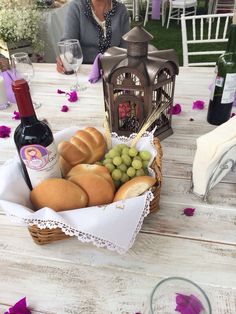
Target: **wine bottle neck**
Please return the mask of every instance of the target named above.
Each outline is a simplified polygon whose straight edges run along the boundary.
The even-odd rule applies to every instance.
[[[31,97],[28,84],[24,79],[20,80],[13,81],[12,86],[13,91],[15,95],[16,101],[19,111],[21,119],[29,117],[36,117],[33,119],[37,119],[35,113]]]
[[[235,53],[236,53],[236,24],[232,24],[230,27],[230,32],[227,46],[226,51],[226,52]]]
[[[38,123],[39,121],[36,116],[35,113],[34,115],[25,117],[22,116],[21,118],[21,122],[22,124],[28,126],[26,125],[32,126],[34,124]]]

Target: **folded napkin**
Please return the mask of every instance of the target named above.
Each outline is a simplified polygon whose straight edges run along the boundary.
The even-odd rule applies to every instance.
[[[57,212],[47,207],[41,209],[36,212],[32,212],[32,206],[29,199],[29,190],[23,178],[19,159],[17,158],[10,160],[1,167],[0,172],[0,206],[13,221],[25,225],[37,225],[40,229],[49,228],[51,229],[59,227],[66,235],[75,236],[82,242],[90,242],[99,247],[104,247],[122,253],[126,252],[133,244],[137,235],[141,228],[144,219],[149,212],[150,201],[153,199],[153,193],[149,191],[142,195],[137,197],[101,206],[96,206],[65,211],[61,212]],[[156,151],[152,144],[153,138],[153,133],[145,133],[139,141],[136,147],[140,150],[146,150],[150,151],[152,158],[151,163],[156,154]],[[62,140],[66,140],[72,136],[77,128],[73,127],[64,130],[54,135],[56,144]],[[112,141],[113,145],[120,143],[130,144],[131,138],[121,138],[116,135],[112,135]],[[154,175],[152,171],[150,169],[150,175]]]
[[[4,83],[6,88],[6,92],[8,100],[10,103],[14,103],[16,102],[14,94],[12,90],[12,89],[11,85],[13,80],[16,80],[16,76],[13,70],[7,70],[3,72],[0,72],[0,76],[2,76],[4,80]]]
[[[101,77],[100,67],[99,65],[101,53],[99,53],[96,57],[92,65],[91,72],[90,70],[88,81],[91,83],[96,83]]]
[[[225,164],[226,160],[230,159],[235,162],[236,160],[236,116],[230,119],[225,123],[217,127],[212,131],[202,136],[197,139],[197,148],[194,159],[192,172],[193,176],[193,192],[202,196],[206,193],[209,180],[211,180],[211,188],[217,184],[231,169],[233,163],[230,163],[228,168],[222,170],[218,165]],[[212,181],[213,177],[215,179]]]

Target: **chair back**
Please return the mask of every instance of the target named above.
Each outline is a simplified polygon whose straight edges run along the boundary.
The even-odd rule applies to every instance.
[[[214,12],[215,14],[219,12],[220,13],[226,13],[233,12],[236,8],[236,0],[216,0],[214,7]]]
[[[227,31],[230,24],[233,13],[229,13],[225,14],[198,15],[194,16],[181,16],[182,45],[183,51],[183,66],[214,66],[216,62],[189,62],[189,57],[199,55],[197,56],[203,55],[207,56],[212,55],[218,55],[222,54],[226,50],[219,50],[215,48],[218,48],[215,43],[226,43],[228,39],[227,36]],[[190,45],[191,47],[191,51],[189,51]],[[211,47],[211,43],[212,45],[212,50]]]

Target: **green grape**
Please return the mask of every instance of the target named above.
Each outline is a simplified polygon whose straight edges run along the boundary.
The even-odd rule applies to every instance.
[[[104,159],[106,159],[110,158],[109,155],[109,153],[106,153],[104,157]]]
[[[124,183],[128,181],[129,181],[130,178],[129,177],[126,173],[123,173],[120,180],[123,184]]]
[[[127,165],[123,163],[121,164],[120,164],[117,168],[121,170],[122,172],[126,172],[127,170]]]
[[[136,176],[145,176],[146,175],[144,170],[143,169],[139,169],[137,170],[136,171]]]
[[[122,175],[122,174],[121,170],[117,169],[114,169],[112,172],[112,176],[113,180],[120,180],[120,179]]]
[[[118,166],[122,164],[122,158],[119,156],[115,156],[117,157],[114,157],[112,161],[115,166]]]
[[[111,158],[107,158],[103,160],[103,165],[107,165],[105,164],[110,163],[112,164],[112,159]]]
[[[130,166],[132,161],[130,156],[128,155],[124,155],[123,153],[121,157],[122,159],[124,164],[128,166]]]
[[[142,167],[142,162],[139,160],[133,160],[131,165],[132,165],[133,168],[137,170],[137,169],[141,169]]]
[[[114,145],[116,146],[113,146],[113,148],[111,148],[119,152],[120,155],[121,149],[118,145]]]
[[[113,180],[114,184],[117,190],[121,185],[121,181],[119,180]]]
[[[129,147],[127,146],[128,147],[124,147],[122,151],[122,155],[128,155],[129,153]]]
[[[129,153],[128,153],[130,157],[135,157],[138,153],[137,149],[133,147],[129,149]]]
[[[112,163],[109,163],[105,164],[105,167],[109,170],[110,174],[115,168],[115,167]]]
[[[120,147],[121,151],[122,150],[125,148],[129,148],[128,147],[126,144],[122,143],[117,145]]]
[[[142,159],[142,160],[149,161],[151,158],[151,153],[148,151],[141,151],[140,150],[139,155]]]
[[[149,161],[145,160],[142,162],[143,168],[147,168],[149,163]]]
[[[141,157],[137,155],[137,156],[134,157],[133,160],[138,160],[142,161]]]
[[[109,153],[109,158],[113,158],[112,159],[117,156],[120,156],[119,152],[115,149],[114,148],[110,150]]]
[[[129,167],[127,170],[127,175],[130,177],[134,177],[136,173],[135,169],[133,167]]]

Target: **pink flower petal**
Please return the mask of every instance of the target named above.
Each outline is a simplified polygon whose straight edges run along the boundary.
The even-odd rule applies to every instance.
[[[20,300],[13,306],[9,308],[9,311],[4,313],[5,314],[31,314],[31,312],[27,307],[26,301],[26,297],[24,297],[24,298]]]
[[[60,94],[64,94],[67,93],[59,89],[57,89],[57,93]]]
[[[14,111],[13,114],[12,119],[17,120],[21,119],[20,118],[20,115],[18,111]]]
[[[203,309],[204,311],[204,308],[202,304],[198,298],[193,295],[185,295],[178,293],[176,293],[176,307],[175,311],[176,311],[182,314],[200,314]]]
[[[67,112],[69,109],[70,108],[66,105],[63,105],[61,108],[61,112]]]
[[[192,109],[203,110],[204,108],[204,106],[205,102],[201,100],[195,100],[197,101],[193,101],[192,105]]]
[[[0,138],[5,138],[10,136],[11,128],[3,125],[4,126],[0,126]]]
[[[177,115],[181,113],[182,109],[180,104],[176,104],[171,108],[169,108],[168,113],[170,114],[171,113],[173,115]]]
[[[69,102],[76,102],[78,100],[78,96],[76,91],[72,91],[72,92],[66,94],[69,96],[68,99]]]
[[[195,208],[184,208],[183,210],[183,214],[186,216],[193,216],[195,211]]]

